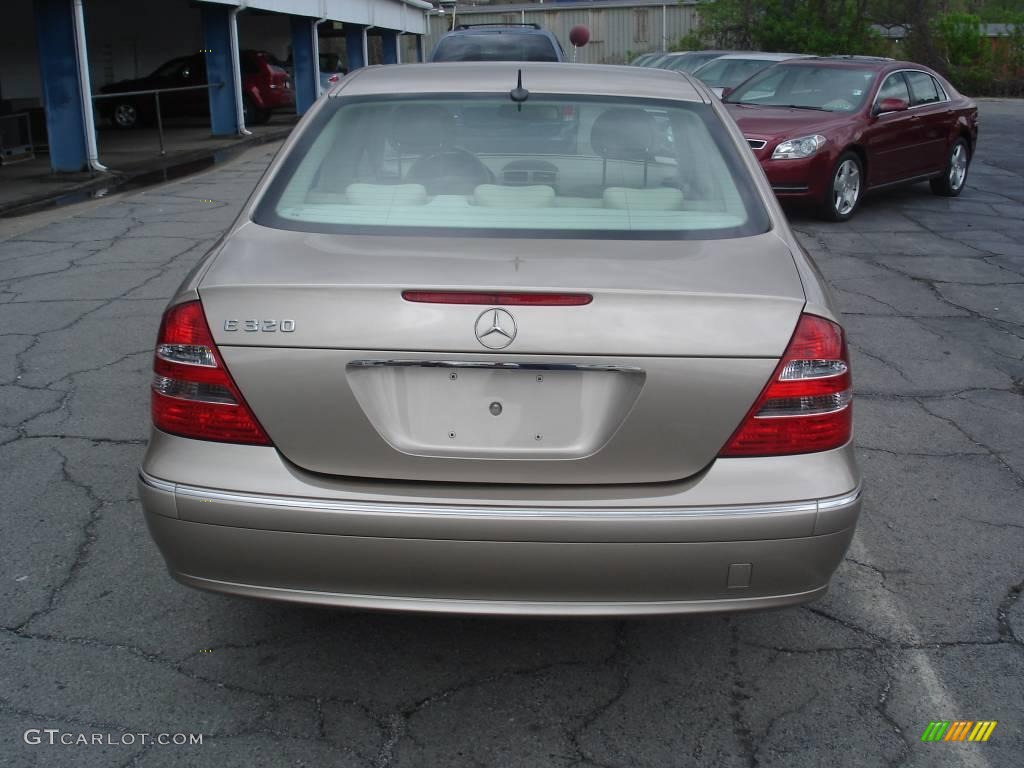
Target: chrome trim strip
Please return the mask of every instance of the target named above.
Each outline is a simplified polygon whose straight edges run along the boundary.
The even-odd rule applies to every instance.
[[[140,469],[138,473],[138,477],[143,484],[160,491],[174,493],[176,489],[176,484],[156,478],[146,473]]]
[[[443,517],[539,519],[566,518],[624,521],[651,518],[719,517],[744,514],[813,513],[840,508],[854,503],[860,498],[861,486],[846,495],[826,499],[775,504],[677,508],[552,508],[463,506],[342,501],[262,495],[231,492],[172,483],[154,478],[140,470],[139,476],[143,483],[160,490],[170,490],[181,496],[238,504],[365,514],[412,514]]]
[[[767,140],[753,139],[748,138],[744,137],[751,149],[758,150],[762,149],[767,145]]]
[[[863,488],[861,484],[857,484],[859,485],[851,492],[842,496],[823,499],[818,501],[818,512],[830,511],[852,505],[860,500]]]
[[[409,367],[454,368],[510,370],[577,371],[603,371],[633,373],[642,373],[643,369],[635,366],[583,364],[530,363],[467,361],[425,360],[400,360],[390,359],[384,360],[363,359],[350,361],[346,367],[358,368],[379,367]]]
[[[734,596],[710,599],[647,601],[585,601],[489,600],[485,599],[416,597],[340,593],[258,585],[224,581],[195,576],[171,569],[170,573],[173,578],[186,585],[215,592],[293,602],[364,609],[403,610],[427,612],[521,616],[612,616],[685,614],[728,610],[732,611],[784,607],[814,600],[827,592],[828,584],[804,592],[747,597],[740,592]]]

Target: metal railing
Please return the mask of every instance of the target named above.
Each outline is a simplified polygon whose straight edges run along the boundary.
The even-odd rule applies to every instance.
[[[224,83],[207,83],[209,84],[158,89],[150,89],[104,94],[92,94],[93,100],[123,98],[153,94],[155,101],[155,111],[158,133],[160,155],[165,156],[163,124],[160,100],[160,94],[205,89],[219,88],[223,87]]]

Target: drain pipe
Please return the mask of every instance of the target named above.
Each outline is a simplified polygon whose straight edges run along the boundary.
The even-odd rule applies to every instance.
[[[662,41],[661,50],[663,51],[667,50],[667,6],[662,4]]]
[[[316,92],[317,100],[323,93],[320,75],[319,64],[319,36],[318,29],[320,25],[328,20],[325,16],[315,20],[312,26],[312,51],[315,70]]]
[[[376,27],[376,14],[375,12],[376,6],[371,0],[367,0],[367,7],[370,24],[362,29],[363,59],[364,66],[369,66],[368,47],[368,32]]]
[[[326,18],[326,0],[320,0],[320,18],[316,19],[312,26],[312,49],[315,72],[315,78],[316,84],[315,89],[317,100],[323,93],[320,76],[319,61],[319,26],[329,19]],[[294,55],[293,57],[293,75],[294,73]]]
[[[362,38],[363,58],[364,66],[369,66],[368,51],[368,32],[372,29],[376,28],[375,24],[372,23],[362,29]],[[371,15],[371,22],[373,19]]]
[[[91,91],[91,81],[88,63],[87,54],[83,4],[81,0],[73,0],[73,20],[75,36],[76,56],[81,95],[81,103],[84,120],[84,129],[87,159],[87,164],[91,170],[99,172],[106,172],[110,170],[99,162],[95,128],[95,119]]]
[[[241,67],[237,27],[237,14],[245,7],[245,0],[243,0],[239,6],[232,8],[229,14],[229,29],[230,53],[232,60],[233,80],[236,105],[236,127],[238,134],[244,136],[251,135],[251,131],[247,130],[244,118],[244,109],[242,89]]]

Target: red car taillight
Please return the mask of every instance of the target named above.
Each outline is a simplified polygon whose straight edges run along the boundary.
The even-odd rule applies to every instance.
[[[836,324],[818,316],[803,314],[784,354],[765,389],[720,453],[719,457],[744,457],[798,454],[829,450],[843,445],[850,439],[852,430],[852,386],[848,353],[842,329]]]
[[[151,409],[154,426],[163,431],[188,438],[255,445],[272,445],[270,440],[250,410],[226,369],[213,340],[200,301],[192,301],[174,306],[165,311],[159,332],[154,360]]]

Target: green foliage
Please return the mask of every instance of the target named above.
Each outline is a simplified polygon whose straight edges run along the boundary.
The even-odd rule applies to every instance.
[[[810,53],[823,55],[852,53],[868,55],[880,54],[885,49],[881,37],[871,29],[870,22],[865,15],[865,3],[852,0],[715,0],[700,4],[699,13],[701,22],[700,31],[679,42],[681,47],[696,47],[693,43],[741,49]]]
[[[967,94],[1024,96],[1024,8],[1021,0],[701,0],[698,10],[700,21],[698,29],[677,42],[676,49],[689,50],[711,47],[821,54],[888,55],[909,58],[938,69]],[[871,29],[872,22],[909,25],[910,35],[902,45],[887,42]],[[986,38],[981,23],[1011,24],[1010,37]]]
[[[987,39],[982,32],[981,19],[976,15],[964,13],[949,13],[938,16],[932,23],[932,34],[947,65],[959,67],[987,64],[991,50]]]
[[[955,85],[967,93],[976,95],[989,94],[1019,95],[1024,86],[1021,81],[1024,74],[1024,13],[1006,14],[1000,22],[1013,25],[1009,38],[997,38],[995,47],[984,33],[980,16],[966,13],[950,12],[936,17],[930,26],[931,36],[941,60],[940,67]]]
[[[673,50],[681,51],[700,50],[705,47],[705,39],[703,34],[699,31],[692,31],[687,35],[679,39],[677,43],[673,46]]]

